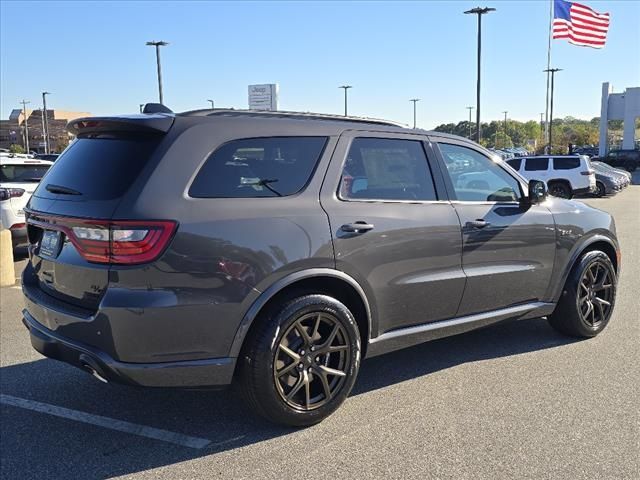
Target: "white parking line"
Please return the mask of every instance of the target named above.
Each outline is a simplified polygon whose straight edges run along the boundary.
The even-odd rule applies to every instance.
[[[182,446],[198,449],[202,449],[212,442],[208,439],[193,437],[169,431],[132,423],[111,418],[87,413],[40,402],[29,400],[4,394],[0,394],[0,403],[30,410],[97,426],[166,442]]]

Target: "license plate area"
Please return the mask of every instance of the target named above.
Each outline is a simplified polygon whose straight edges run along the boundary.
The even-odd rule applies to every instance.
[[[62,234],[60,231],[52,230],[45,230],[42,235],[40,242],[38,254],[42,257],[54,259],[59,255],[62,242]]]

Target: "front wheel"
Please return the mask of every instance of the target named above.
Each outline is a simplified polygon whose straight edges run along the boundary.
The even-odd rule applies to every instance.
[[[554,182],[549,185],[549,194],[556,197],[560,198],[571,199],[572,197],[572,191],[570,186],[562,182]]]
[[[570,273],[555,311],[549,317],[549,322],[553,328],[567,335],[586,338],[595,336],[605,328],[609,321],[614,307],[617,284],[617,278],[615,269],[609,257],[603,251],[591,251],[584,254],[578,261]]]
[[[339,301],[326,295],[314,294],[297,297],[275,306],[254,321],[259,322],[251,333],[240,359],[240,381],[248,404],[255,412],[276,423],[300,427],[316,424],[334,412],[345,400],[353,387],[359,369],[361,349],[359,331],[355,320],[349,309]]]
[[[606,194],[606,189],[605,185],[601,182],[597,181],[599,182],[596,182],[596,190],[593,194],[597,197],[604,197]]]

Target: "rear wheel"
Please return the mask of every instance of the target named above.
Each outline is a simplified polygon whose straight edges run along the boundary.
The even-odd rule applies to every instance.
[[[567,280],[559,302],[549,321],[552,327],[564,334],[577,337],[593,337],[599,333],[605,328],[609,321],[614,307],[617,282],[615,269],[609,257],[603,251],[591,251],[584,254],[575,265]]]
[[[556,197],[568,199],[572,198],[572,190],[570,186],[563,182],[553,182],[549,184],[549,191],[550,195],[552,195]]]
[[[240,380],[248,404],[254,411],[272,421],[291,426],[308,426],[319,422],[334,412],[344,401],[352,389],[359,369],[360,357],[360,339],[357,324],[352,314],[346,306],[332,297],[317,294],[298,297],[276,306],[256,320],[257,326],[248,339],[240,360]]]
[[[597,197],[602,197],[606,195],[606,189],[605,185],[602,182],[598,181],[596,183],[596,190],[593,194]]]

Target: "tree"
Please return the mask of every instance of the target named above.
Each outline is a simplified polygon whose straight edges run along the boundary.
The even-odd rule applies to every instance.
[[[9,147],[10,154],[11,153],[20,154],[24,154],[25,152],[25,148],[18,144],[11,144]]]

